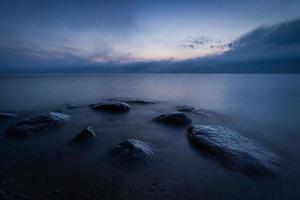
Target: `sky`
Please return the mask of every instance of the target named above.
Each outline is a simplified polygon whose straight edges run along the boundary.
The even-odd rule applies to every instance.
[[[74,66],[88,64],[128,63],[139,62],[154,62],[166,60],[177,61],[223,54],[231,49],[229,44],[245,34],[261,26],[274,24],[300,18],[300,0],[165,0],[112,0],[108,1],[96,0],[19,0],[0,0],[0,69],[12,67],[20,68],[29,67]]]

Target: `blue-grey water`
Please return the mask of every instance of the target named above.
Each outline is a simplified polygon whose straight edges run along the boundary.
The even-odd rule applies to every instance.
[[[6,192],[17,193],[53,199],[173,199],[300,199],[300,117],[300,75],[284,74],[268,75],[262,74],[258,75],[184,74],[78,74],[74,75],[48,75],[4,76],[0,77],[0,112],[12,112],[18,114],[20,118],[0,121],[0,176],[12,183],[2,186]],[[220,124],[237,131],[280,157],[283,168],[283,174],[277,179],[254,179],[226,169],[213,160],[206,157],[189,146],[184,129],[176,129],[153,123],[152,118],[163,113],[175,111],[175,105],[189,105],[216,113],[214,117],[193,116],[193,124]],[[57,130],[48,130],[41,134],[21,141],[8,139],[5,131],[7,127],[18,120],[35,114],[63,108],[68,104],[78,104],[83,106],[77,109],[67,109],[63,112],[72,116],[71,121]],[[114,146],[126,138],[136,138],[151,143],[155,148],[157,159],[152,163],[133,170],[128,170],[118,166],[111,165],[107,160],[108,154]],[[152,105],[133,105],[130,113],[123,115],[111,115],[91,111],[86,105],[114,97],[132,97],[158,99],[161,103]],[[96,142],[86,147],[75,148],[69,145],[70,140],[83,128],[92,123],[99,132]]]

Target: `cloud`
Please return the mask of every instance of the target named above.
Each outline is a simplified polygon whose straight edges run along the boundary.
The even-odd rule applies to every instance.
[[[300,19],[298,20],[290,21],[270,26],[260,27],[240,37],[228,45],[230,49],[221,55],[211,56],[204,58],[198,58],[184,61],[179,64],[185,67],[175,67],[178,71],[197,72],[238,72],[245,73],[249,72],[253,73],[264,72],[300,72]]]
[[[216,49],[221,51],[225,51],[228,49],[229,41],[227,41],[223,39],[213,38],[214,37],[200,36],[202,37],[197,37],[195,38],[189,37],[181,46],[185,48],[192,49]]]
[[[213,55],[186,60],[178,62],[174,62],[170,61],[162,64],[165,67],[161,67],[162,63],[153,63],[150,69],[146,69],[143,71],[177,73],[256,73],[300,73],[300,19],[270,26],[260,27],[240,37],[228,45],[229,50],[219,55]],[[207,39],[193,40],[187,45],[209,44],[214,40]]]

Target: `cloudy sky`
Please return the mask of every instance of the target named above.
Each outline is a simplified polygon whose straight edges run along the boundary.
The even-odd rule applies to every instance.
[[[273,24],[299,18],[300,0],[294,0],[172,0],[112,0],[108,1],[96,0],[10,0],[0,0],[0,67],[19,66],[58,66],[105,63],[124,63],[169,60],[177,61],[210,55],[221,54],[229,49],[228,44],[244,34],[260,26]]]

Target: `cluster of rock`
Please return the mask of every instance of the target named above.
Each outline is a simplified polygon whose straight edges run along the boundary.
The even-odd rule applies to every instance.
[[[187,136],[190,143],[197,147],[201,152],[205,153],[218,161],[226,167],[232,170],[240,172],[250,176],[277,175],[280,171],[280,164],[277,157],[274,154],[270,153],[247,138],[228,128],[217,125],[192,125],[187,130]],[[19,121],[10,127],[7,131],[10,135],[19,136],[26,136],[32,133],[38,132],[50,127],[63,124],[66,121],[70,119],[70,116],[64,114],[53,112],[35,116],[31,118]],[[115,147],[112,152],[118,159],[130,162],[150,161],[154,156],[154,152],[152,145],[136,139],[127,139]],[[135,104],[151,104],[157,102],[153,100],[133,99],[112,99],[95,104],[90,105],[91,110],[117,113],[125,113],[130,111],[130,103]],[[195,113],[200,110],[189,106],[181,106],[177,107],[178,112],[162,114],[154,118],[154,121],[159,123],[177,127],[182,127],[191,125],[192,121],[191,117],[187,113],[191,112]],[[96,138],[96,129],[91,125],[81,131],[72,141],[72,143],[81,143]],[[3,114],[1,116],[11,116]]]

